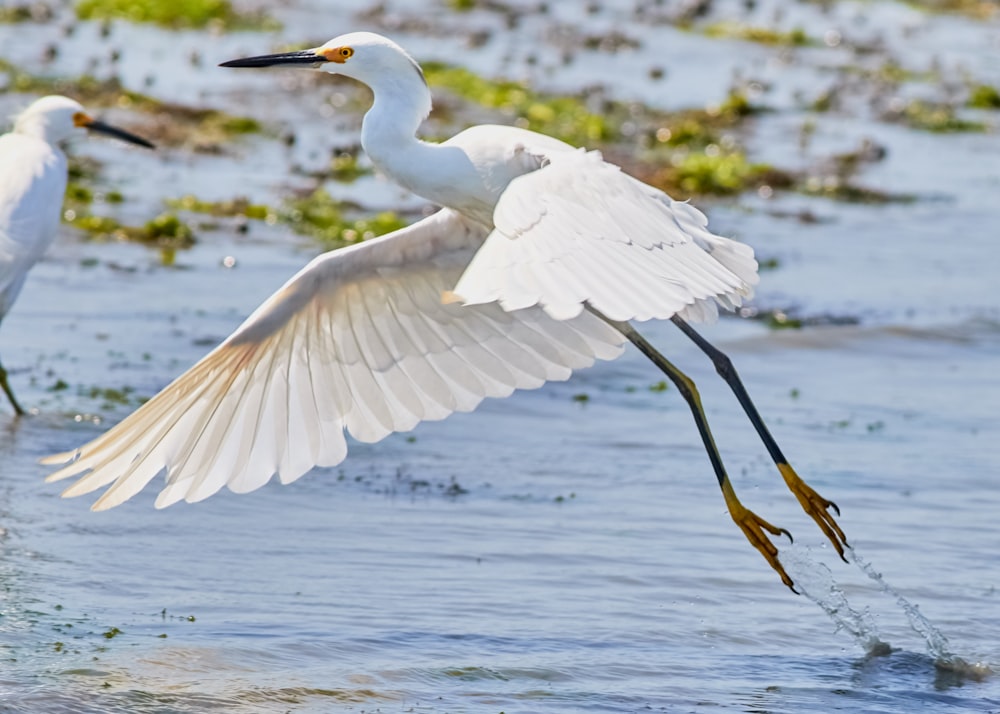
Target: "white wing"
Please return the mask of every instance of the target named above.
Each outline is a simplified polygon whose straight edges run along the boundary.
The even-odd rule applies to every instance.
[[[18,295],[28,270],[44,253],[56,236],[67,182],[65,157],[44,141],[20,134],[7,134],[0,137],[0,318],[7,313]]]
[[[508,311],[539,305],[552,317],[563,320],[579,315],[585,302],[616,321],[666,319],[677,313],[696,320],[716,317],[716,303],[731,309],[752,293],[757,267],[751,247],[709,233],[704,215],[688,204],[672,201],[667,195],[622,173],[618,167],[603,161],[599,153],[579,151],[548,154],[548,165],[512,180],[498,201],[494,215],[495,228],[452,292],[468,305],[498,301]]]
[[[167,485],[157,499],[157,506],[206,498],[225,485],[237,493],[257,489],[277,473],[284,484],[293,481],[315,465],[337,465],[347,454],[345,430],[360,441],[375,442],[392,432],[412,429],[419,421],[441,419],[453,412],[473,410],[485,396],[507,396],[516,388],[536,388],[548,380],[567,379],[572,369],[619,356],[624,337],[588,312],[569,322],[554,321],[539,307],[507,312],[495,304],[468,307],[442,303],[442,293],[452,287],[487,233],[447,209],[395,233],[317,257],[251,315],[232,336],[120,424],[77,451],[46,458],[43,463],[71,462],[47,478],[51,481],[86,473],[63,493],[73,497],[111,484],[93,508],[111,508],[132,496],[165,468]]]

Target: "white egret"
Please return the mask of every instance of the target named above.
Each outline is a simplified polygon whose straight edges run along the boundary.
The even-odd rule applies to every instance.
[[[758,266],[749,247],[709,232],[702,212],[626,175],[595,152],[582,151],[544,135],[506,126],[475,126],[438,145],[417,139],[416,131],[431,109],[431,95],[419,66],[403,49],[384,37],[366,32],[342,35],[315,49],[229,61],[227,67],[299,66],[351,77],[371,87],[375,101],[363,120],[361,142],[376,166],[403,186],[442,207],[437,213],[395,233],[318,256],[261,306],[227,340],[117,426],[79,449],[47,458],[49,464],[69,463],[49,476],[49,480],[80,476],[63,494],[74,497],[108,486],[93,508],[106,510],[130,498],[165,468],[167,481],[155,505],[204,499],[225,485],[237,493],[259,488],[276,473],[285,484],[317,465],[332,466],[346,457],[345,431],[360,441],[373,442],[427,420],[473,409],[482,399],[567,378],[573,369],[619,355],[623,341],[630,340],[676,383],[691,409],[733,519],[789,587],[793,587],[767,534],[785,533],[740,504],[715,446],[693,381],[654,350],[628,321],[669,318],[707,354],[734,391],[790,488],[843,557],[844,535],[828,510],[836,506],[818,495],[793,470],[767,430],[728,359],[693,330],[686,321],[715,318],[718,304],[731,309],[752,293]]]
[[[152,144],[130,133],[92,118],[77,101],[61,96],[48,96],[36,100],[16,118],[12,131],[0,137],[0,321],[9,312],[19,294],[29,270],[41,258],[57,234],[67,182],[67,159],[59,145],[76,134],[87,130],[112,136],[125,141],[151,148]],[[9,384],[6,371],[0,364],[0,385],[18,416],[26,413],[17,401]]]

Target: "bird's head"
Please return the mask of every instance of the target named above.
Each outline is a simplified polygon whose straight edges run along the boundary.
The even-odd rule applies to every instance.
[[[371,32],[353,32],[336,37],[318,47],[306,50],[257,56],[228,61],[219,65],[225,67],[257,67],[290,66],[316,69],[353,78],[374,88],[392,80],[418,78],[425,85],[423,73],[416,61],[398,45],[387,38]]]
[[[60,95],[50,95],[37,100],[19,115],[15,122],[14,131],[20,133],[37,137],[51,143],[59,143],[85,131],[100,133],[149,148],[154,148],[151,143],[133,134],[95,119],[75,100]]]

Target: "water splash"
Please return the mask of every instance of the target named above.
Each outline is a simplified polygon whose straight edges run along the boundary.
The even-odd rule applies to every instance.
[[[875,620],[867,607],[859,609],[852,606],[843,590],[837,583],[828,567],[814,559],[809,548],[793,545],[782,552],[780,560],[794,581],[798,591],[821,608],[834,622],[838,630],[847,631],[870,657],[889,655],[892,650],[889,644],[881,639]],[[912,630],[921,637],[936,668],[959,679],[983,680],[992,674],[991,668],[984,663],[970,663],[950,650],[947,637],[922,614],[917,606],[910,602],[898,591],[886,582],[883,576],[853,548],[847,548],[846,553],[848,560],[856,565],[862,573],[876,584],[881,592],[892,598],[905,616]]]
[[[874,620],[868,608],[859,610],[850,605],[846,595],[836,582],[829,568],[812,557],[809,548],[792,545],[784,550],[780,557],[781,562],[792,578],[798,591],[821,608],[834,622],[838,630],[846,630],[870,656],[888,655],[892,649],[881,638]]]
[[[938,669],[953,673],[962,678],[981,680],[992,674],[991,668],[984,663],[970,663],[950,651],[947,637],[924,616],[916,605],[910,602],[900,593],[885,581],[881,573],[877,572],[871,564],[858,555],[854,548],[847,548],[846,553],[849,561],[853,562],[867,577],[874,581],[881,591],[894,599],[906,617],[912,630],[923,638],[928,652]]]

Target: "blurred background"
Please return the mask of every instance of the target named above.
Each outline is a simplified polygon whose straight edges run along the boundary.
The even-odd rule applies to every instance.
[[[997,226],[1000,222],[1000,6],[993,0],[495,2],[491,0],[327,1],[1,0],[0,5],[0,117],[11,117],[41,95],[60,93],[159,145],[155,153],[93,139],[74,146],[61,234],[0,330],[0,352],[29,418],[0,414],[0,707],[11,712],[647,711],[1000,711],[1000,689],[954,659],[997,665],[1000,416]],[[714,231],[752,244],[762,267],[755,300],[702,332],[731,355],[775,436],[801,476],[841,507],[848,540],[900,598],[857,567],[840,562],[788,492],[735,401],[701,354],[669,324],[642,327],[656,345],[696,380],[736,489],[751,508],[796,535],[796,545],[779,544],[810,597],[790,594],[730,521],[683,399],[634,351],[554,384],[370,445],[355,444],[341,467],[315,470],[293,485],[154,511],[154,487],[113,512],[90,514],[86,499],[61,500],[36,459],[80,445],[115,424],[229,334],[246,315],[315,254],[404,226],[434,209],[374,173],[358,142],[371,92],[355,83],[304,70],[221,70],[216,64],[236,57],[317,46],[337,34],[362,29],[388,34],[422,63],[436,106],[421,133],[438,140],[476,123],[517,124],[595,149],[627,171],[706,211]],[[927,624],[914,626],[910,604],[918,604]]]

